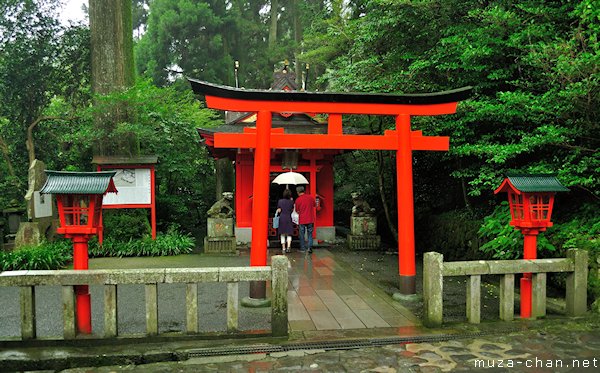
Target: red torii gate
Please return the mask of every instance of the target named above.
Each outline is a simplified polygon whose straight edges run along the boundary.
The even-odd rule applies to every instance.
[[[207,107],[221,110],[257,113],[256,129],[245,128],[243,133],[216,133],[214,137],[214,148],[255,148],[252,219],[253,224],[250,259],[250,266],[263,266],[267,264],[268,215],[270,159],[271,149],[337,149],[370,150],[396,150],[397,168],[399,280],[400,294],[416,294],[415,281],[416,271],[415,262],[412,150],[445,151],[449,150],[449,137],[424,137],[421,131],[411,131],[410,116],[417,116],[451,114],[456,112],[457,102],[469,98],[472,87],[466,87],[450,91],[427,94],[406,94],[402,95],[355,93],[324,93],[289,91],[248,90],[217,85],[188,78],[195,93],[205,96]],[[281,130],[272,129],[272,115],[274,113],[319,113],[328,114],[328,134],[286,134]],[[384,135],[343,135],[342,130],[342,114],[394,115],[396,119],[396,130],[386,130]]]

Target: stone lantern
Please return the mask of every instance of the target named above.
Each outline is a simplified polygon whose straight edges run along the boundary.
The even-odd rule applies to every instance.
[[[510,225],[521,231],[524,236],[524,259],[536,259],[537,235],[553,225],[551,217],[556,192],[570,191],[563,186],[553,174],[510,174],[493,193],[507,192],[511,216]],[[523,275],[520,282],[521,294],[521,318],[531,318],[531,273]]]

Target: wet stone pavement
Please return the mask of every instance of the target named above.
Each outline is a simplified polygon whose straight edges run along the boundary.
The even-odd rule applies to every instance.
[[[196,358],[178,362],[168,362],[140,365],[128,365],[92,368],[80,368],[62,371],[72,373],[95,372],[295,372],[378,372],[382,373],[403,372],[443,372],[466,371],[499,372],[600,372],[600,317],[594,317],[576,320],[558,319],[534,322],[530,329],[506,334],[490,334],[475,338],[460,338],[441,342],[398,344],[348,350],[299,350],[266,354],[233,355]],[[493,324],[486,327],[494,329]]]

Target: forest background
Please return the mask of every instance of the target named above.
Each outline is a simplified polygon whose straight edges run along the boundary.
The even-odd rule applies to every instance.
[[[507,172],[554,173],[572,191],[558,196],[553,220],[557,223],[539,239],[540,256],[560,256],[571,246],[590,250],[593,269],[597,269],[600,249],[600,135],[600,7],[597,0],[572,1],[390,0],[132,0],[132,26],[136,84],[126,90],[106,95],[91,94],[90,30],[86,22],[63,25],[59,20],[61,0],[0,0],[0,207],[24,203],[29,162],[36,158],[43,160],[49,169],[90,171],[94,142],[110,142],[133,133],[138,137],[140,154],[158,154],[157,179],[158,224],[162,231],[175,224],[184,231],[202,236],[208,207],[215,201],[215,163],[200,143],[196,128],[223,124],[221,114],[202,108],[202,103],[192,96],[185,76],[235,86],[234,61],[239,61],[240,87],[269,89],[273,72],[288,58],[299,83],[305,78],[308,91],[412,93],[441,91],[469,85],[474,86],[473,98],[459,104],[457,115],[413,119],[413,127],[429,135],[451,136],[449,153],[415,152],[414,171],[418,251],[440,250],[449,260],[488,257],[517,259],[522,251],[522,235],[508,226],[509,215],[505,197],[492,194]],[[379,213],[380,233],[393,247],[396,237],[395,156],[393,152],[358,151],[345,153],[336,160],[336,224],[348,226],[352,191],[360,191]],[[108,132],[98,131],[93,122],[98,113],[125,101],[129,115]],[[345,123],[379,134],[395,127],[392,118],[369,116],[345,117]],[[142,226],[145,234],[146,224],[115,224],[119,227]],[[139,222],[140,215],[124,218]]]

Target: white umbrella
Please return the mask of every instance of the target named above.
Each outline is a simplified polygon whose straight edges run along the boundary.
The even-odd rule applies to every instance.
[[[290,184],[294,185],[303,184],[308,184],[308,181],[302,174],[290,171],[278,175],[272,182],[273,183],[282,185],[285,184]]]

